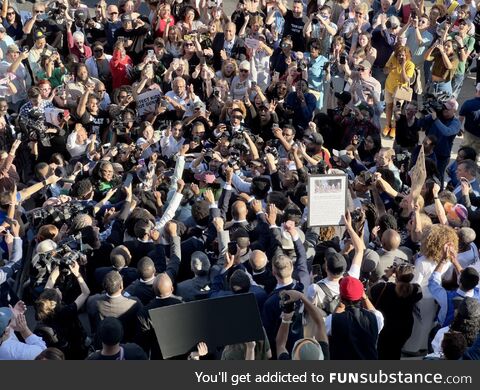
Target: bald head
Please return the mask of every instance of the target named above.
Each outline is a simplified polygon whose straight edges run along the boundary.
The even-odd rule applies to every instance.
[[[242,220],[246,219],[247,213],[247,207],[244,201],[237,201],[233,203],[232,208],[232,217],[236,220]]]
[[[383,248],[387,251],[390,251],[395,250],[399,248],[401,242],[401,238],[398,232],[392,229],[388,229],[383,233],[382,238],[382,244]]]
[[[155,291],[156,296],[163,298],[165,298],[169,296],[173,293],[173,284],[171,279],[168,274],[164,273],[160,273],[162,274],[157,275],[153,283],[154,293]]]
[[[266,255],[263,251],[259,250],[254,250],[251,255],[250,258],[250,263],[252,267],[253,270],[256,271],[260,270],[266,267],[268,260]]]
[[[236,31],[236,26],[234,23],[230,22],[225,25],[224,32],[225,40],[230,41],[234,39]]]

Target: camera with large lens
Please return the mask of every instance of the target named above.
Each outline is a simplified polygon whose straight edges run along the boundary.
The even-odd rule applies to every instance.
[[[420,112],[425,115],[428,115],[432,111],[438,113],[442,111],[446,102],[454,97],[449,93],[444,91],[439,93],[435,95],[431,94],[426,94],[424,97],[423,107]]]
[[[307,69],[307,63],[304,61],[303,60],[299,60],[298,62],[297,60],[297,72],[301,73],[302,72]]]
[[[210,163],[213,158],[213,150],[210,148],[209,148],[205,150],[203,157],[204,161],[208,164]]]
[[[64,223],[71,221],[76,215],[84,212],[85,208],[83,204],[79,202],[71,202],[55,206],[48,206],[43,208],[35,209],[28,213],[27,214],[27,218],[34,229],[46,224],[53,224],[59,227]]]

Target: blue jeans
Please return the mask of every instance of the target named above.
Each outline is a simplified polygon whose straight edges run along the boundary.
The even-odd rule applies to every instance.
[[[423,68],[424,66],[424,73],[425,79],[424,81],[426,86],[430,84],[431,82],[431,75],[432,61],[424,61]]]
[[[452,94],[452,84],[449,80],[448,82],[434,82],[430,83],[429,88],[428,86],[427,92],[432,94],[435,96],[437,96],[442,93],[445,92]]]
[[[465,74],[455,74],[451,82],[452,86],[452,94],[457,98],[460,93],[461,89],[462,88],[465,76]]]

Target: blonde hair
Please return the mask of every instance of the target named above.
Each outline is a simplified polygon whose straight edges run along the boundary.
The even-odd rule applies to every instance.
[[[361,12],[367,15],[369,10],[369,6],[365,3],[360,3],[355,7],[355,11]]]
[[[432,225],[424,235],[421,242],[421,252],[426,258],[438,263],[444,259],[444,248],[447,243],[453,245],[455,251],[458,251],[458,236],[453,228],[445,225],[437,225]]]

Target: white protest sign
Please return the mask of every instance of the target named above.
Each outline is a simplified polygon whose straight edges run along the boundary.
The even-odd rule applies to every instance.
[[[158,101],[161,95],[161,91],[157,89],[153,89],[155,90],[148,91],[138,95],[136,100],[138,113],[139,115],[143,115],[147,113],[151,113],[154,112]]]

